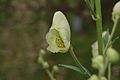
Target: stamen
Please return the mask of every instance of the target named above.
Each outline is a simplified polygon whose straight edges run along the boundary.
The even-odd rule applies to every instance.
[[[59,35],[56,39],[57,46],[60,48],[64,48],[65,46],[63,41]]]

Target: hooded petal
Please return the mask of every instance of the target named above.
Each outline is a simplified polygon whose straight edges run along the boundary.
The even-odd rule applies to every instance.
[[[54,28],[59,31],[59,32],[61,36],[61,32],[64,30],[65,30],[65,34],[68,36],[66,36],[69,41],[70,39],[71,34],[70,31],[70,27],[68,22],[66,18],[62,12],[61,11],[57,11],[54,15],[51,29]]]
[[[70,28],[68,22],[66,18],[62,12],[58,11],[54,14],[52,25],[50,29],[50,30],[46,36],[46,39],[49,45],[49,47],[47,49],[52,52],[55,53],[59,52],[63,53],[67,52],[70,46],[70,35],[71,37]]]

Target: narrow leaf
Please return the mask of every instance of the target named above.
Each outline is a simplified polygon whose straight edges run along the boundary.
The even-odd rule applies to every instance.
[[[71,65],[59,64],[59,66],[73,70],[81,74],[84,74],[85,76],[86,73],[83,69],[75,66]]]

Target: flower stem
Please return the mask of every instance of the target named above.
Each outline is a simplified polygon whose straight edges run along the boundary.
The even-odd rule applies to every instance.
[[[103,53],[104,55],[106,52],[108,47],[110,46],[111,40],[112,39],[116,29],[119,17],[114,21],[114,24],[112,30],[112,31],[109,38],[104,50]]]
[[[101,7],[101,0],[95,0],[95,5],[96,11],[97,21],[96,19],[97,32],[98,44],[98,48],[99,54],[102,54],[103,52],[103,46],[102,41],[103,43],[102,38],[102,20]]]
[[[53,72],[50,72],[49,68],[45,68],[46,73],[47,73],[50,78],[50,80],[57,80],[54,78],[54,74],[51,73]],[[42,62],[39,62],[43,65],[45,62],[43,58],[44,57],[40,55],[40,61]]]
[[[49,69],[46,69],[46,71],[51,80],[56,80],[53,76],[51,72],[50,73]]]
[[[119,17],[117,18],[116,19],[114,22],[113,28],[110,36],[104,50],[103,54],[105,55],[106,52],[111,43],[111,41],[115,32],[117,25]],[[111,80],[111,63],[108,63],[108,80]]]
[[[109,63],[108,66],[108,80],[111,80],[111,63]]]
[[[79,67],[80,67],[89,75],[87,76],[91,76],[91,75],[87,69],[80,63],[75,54],[71,45],[70,50],[71,51],[69,51],[72,57],[76,63],[77,65],[78,63]]]

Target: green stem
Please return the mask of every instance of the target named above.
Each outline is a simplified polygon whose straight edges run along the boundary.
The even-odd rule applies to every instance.
[[[50,78],[50,80],[56,80],[53,75],[55,74],[52,74],[48,68],[45,69],[45,70],[48,75]],[[40,56],[41,60],[40,64],[41,63],[43,65],[45,61],[44,60],[42,56]]]
[[[112,39],[116,29],[119,17],[114,21],[114,23],[111,34],[106,45],[104,50],[103,53],[104,55],[106,52],[108,47],[110,46],[111,40]]]
[[[51,80],[56,80],[53,76],[51,72],[50,73],[49,69],[46,69],[46,71]]]
[[[109,63],[108,66],[108,80],[111,80],[111,63]]]
[[[82,65],[77,58],[73,50],[72,45],[70,48],[70,53],[72,57],[76,63],[77,65],[78,63],[79,67],[80,67],[89,75],[87,76],[91,76],[91,75],[87,69],[83,66]]]
[[[88,7],[89,8],[94,20],[96,20],[96,17],[97,19],[95,12],[94,13],[94,8],[93,4],[94,6],[93,1],[85,0],[86,3]]]
[[[96,19],[97,32],[98,44],[98,48],[99,54],[102,54],[103,53],[103,49],[102,38],[102,20],[101,7],[101,0],[95,0],[95,5],[96,11],[97,21]]]

